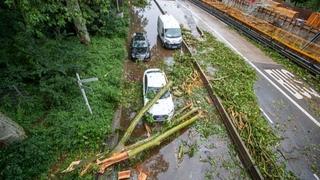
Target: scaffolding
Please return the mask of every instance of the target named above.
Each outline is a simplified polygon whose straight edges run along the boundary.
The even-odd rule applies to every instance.
[[[249,12],[248,9],[250,9],[250,11],[254,10],[259,7],[276,7],[276,4],[270,4],[270,1],[259,1],[237,0],[224,0],[222,2],[215,0],[203,0],[205,3],[226,13],[230,16],[238,21],[263,35],[272,39],[273,40],[282,44],[287,48],[289,48],[308,59],[313,60],[320,63],[320,45],[312,42],[310,44],[310,40],[305,39],[287,31],[273,25],[261,19],[255,17],[249,14],[243,12]],[[296,14],[292,11],[281,12],[289,17],[294,17]],[[247,11],[243,11],[244,7],[246,7]],[[305,47],[306,43],[309,46]]]

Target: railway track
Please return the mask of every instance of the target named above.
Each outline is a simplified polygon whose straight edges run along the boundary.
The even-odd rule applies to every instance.
[[[205,87],[213,103],[213,106],[217,109],[222,120],[228,132],[230,138],[234,144],[237,152],[243,165],[252,178],[253,179],[258,179],[256,180],[264,179],[260,172],[260,171],[250,154],[249,151],[242,140],[237,130],[228,114],[222,104],[221,101],[214,91],[213,88],[210,83],[204,72],[198,62],[195,58],[192,58],[194,67],[199,73]],[[187,53],[193,56],[193,52],[185,41],[183,41],[183,47],[182,47],[185,51]],[[163,15],[165,12],[157,1],[158,0],[154,0],[154,1],[160,10]],[[198,27],[197,27],[197,30],[201,36],[202,32]]]
[[[315,75],[320,75],[320,63],[318,63],[312,60],[308,59],[305,58],[295,51],[278,42],[274,40],[270,37],[267,37],[261,34],[255,30],[243,24],[227,14],[227,13],[208,5],[204,3],[199,0],[190,0],[190,2],[191,2],[200,8],[206,11],[220,20],[226,24],[234,28],[239,31],[245,35],[249,38],[259,43],[276,51],[282,55],[286,57],[302,67],[306,69],[311,73]]]

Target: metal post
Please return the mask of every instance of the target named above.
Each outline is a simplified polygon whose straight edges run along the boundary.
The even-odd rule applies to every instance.
[[[77,73],[76,72],[77,82],[81,92],[86,105],[90,113],[91,114],[92,114],[92,110],[86,95],[85,91],[83,87],[84,87],[82,83],[86,83],[94,81],[96,81],[99,79],[97,78],[90,78],[81,80],[79,74]]]

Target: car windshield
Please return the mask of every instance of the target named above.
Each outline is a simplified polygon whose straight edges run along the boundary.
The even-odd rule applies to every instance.
[[[165,29],[165,31],[166,37],[170,38],[174,38],[181,37],[181,32],[180,28],[171,28],[169,29]]]
[[[152,99],[161,89],[161,87],[148,87],[147,90],[146,94],[148,99]],[[160,98],[160,99],[164,99],[169,97],[170,96],[170,92],[168,91],[166,91]]]
[[[134,41],[133,46],[135,48],[147,48],[148,46],[147,42],[145,41]]]

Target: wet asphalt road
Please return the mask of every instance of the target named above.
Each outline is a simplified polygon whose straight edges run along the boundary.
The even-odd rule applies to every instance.
[[[177,18],[179,22],[193,31],[196,24],[202,29],[211,33],[238,53],[257,71],[258,79],[255,85],[255,91],[263,114],[266,118],[270,125],[279,136],[283,138],[277,150],[281,156],[287,163],[288,169],[294,172],[297,177],[301,179],[316,179],[316,176],[320,174],[320,95],[308,84],[294,75],[294,72],[289,72],[269,58],[260,50],[235,31],[211,15],[194,5],[188,1],[175,1],[157,0],[163,9]]]
[[[136,165],[148,174],[148,179],[186,179],[199,180],[204,179],[208,174],[220,179],[247,179],[248,177],[238,157],[232,147],[231,142],[227,134],[210,136],[211,137],[203,140],[194,128],[189,128],[176,138],[168,141],[161,147],[153,149],[145,160]],[[157,18],[161,13],[153,0],[150,0],[146,8],[134,8],[131,10],[130,33],[128,43],[134,32],[145,32],[151,45],[152,56],[150,61],[146,62],[140,62],[136,63],[128,59],[125,63],[125,79],[130,82],[141,83],[144,70],[151,68],[160,68],[169,71],[174,63],[174,57],[173,59],[174,50],[168,50],[163,48],[157,35]],[[197,144],[198,148],[193,157],[189,157],[185,154],[181,160],[177,156],[179,148],[182,143],[193,144]],[[121,129],[125,130],[136,113],[132,110],[123,108],[120,120]],[[143,125],[139,124],[133,133],[133,137],[138,138],[145,137],[146,133]],[[192,18],[186,18],[184,22],[193,31],[195,36],[198,35],[195,28],[195,23]],[[175,104],[182,103],[183,98],[174,97]],[[184,13],[179,13],[175,16],[181,16],[178,19],[186,17]],[[218,117],[216,118],[219,124],[223,126]],[[173,11],[177,8],[173,6]],[[232,167],[229,167],[231,163]]]

